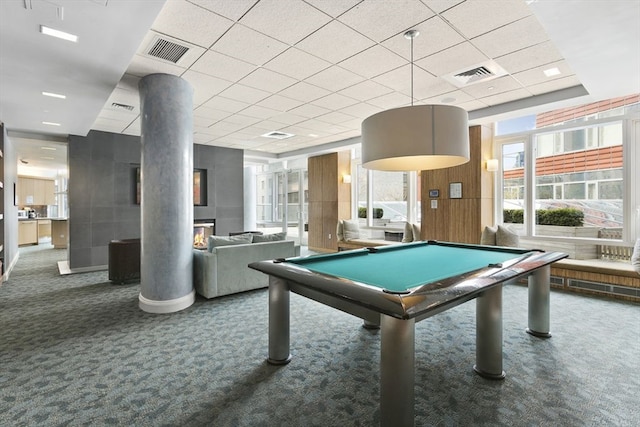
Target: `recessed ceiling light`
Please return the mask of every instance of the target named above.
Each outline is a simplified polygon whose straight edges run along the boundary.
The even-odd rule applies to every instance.
[[[61,126],[61,124],[53,122],[50,122],[44,121],[41,123],[45,125],[56,126]]]
[[[456,100],[456,98],[454,97],[446,97],[442,99],[441,102],[446,104],[455,102]]]
[[[66,95],[59,94],[55,93],[47,92],[43,91],[42,94],[42,95],[50,97],[58,98],[62,99],[66,99]]]
[[[319,136],[316,134],[308,134],[309,137],[313,137],[314,138]]]
[[[54,147],[51,147],[43,146],[40,148],[43,150],[48,150],[55,151],[58,150]]]
[[[48,160],[54,160],[54,157],[45,156],[41,156],[41,159]]]
[[[554,76],[559,75],[561,74],[560,70],[556,67],[542,71],[544,72],[545,76],[550,77]]]
[[[51,36],[65,40],[73,42],[78,42],[78,36],[58,30],[42,25],[40,25],[40,33]]]

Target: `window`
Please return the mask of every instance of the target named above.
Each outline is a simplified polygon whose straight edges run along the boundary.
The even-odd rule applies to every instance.
[[[496,145],[503,167],[499,179],[501,191],[497,198],[498,206],[498,219],[503,218],[525,238],[553,241],[553,239],[567,241],[576,238],[595,242],[599,239],[630,241],[640,226],[640,215],[635,214],[640,196],[637,184],[640,180],[637,168],[625,171],[625,156],[637,156],[639,118],[633,114],[626,117],[589,118],[574,119],[569,123],[547,123],[554,126],[511,135],[496,139]],[[573,222],[568,218],[574,214],[578,218],[575,222],[580,231],[575,234],[566,234],[548,226]]]

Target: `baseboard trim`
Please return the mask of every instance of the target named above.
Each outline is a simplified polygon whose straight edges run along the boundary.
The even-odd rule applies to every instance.
[[[153,300],[146,298],[140,292],[139,297],[139,308],[145,312],[159,314],[165,314],[180,311],[189,307],[195,302],[195,290],[192,290],[190,293],[182,297],[170,300]]]

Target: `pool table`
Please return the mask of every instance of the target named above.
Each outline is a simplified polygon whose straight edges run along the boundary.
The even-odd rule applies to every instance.
[[[529,277],[528,332],[538,337],[549,337],[550,264],[564,258],[568,254],[513,248],[424,241],[313,256],[254,262],[248,266],[269,275],[269,364],[286,364],[291,360],[289,343],[290,331],[289,299],[293,292],[362,318],[366,327],[379,327],[381,332],[380,381],[380,421],[383,426],[414,426],[414,383],[415,323],[475,298],[476,300],[476,363],[473,369],[481,376],[492,379],[502,379],[505,375],[502,368],[502,283],[525,276]]]

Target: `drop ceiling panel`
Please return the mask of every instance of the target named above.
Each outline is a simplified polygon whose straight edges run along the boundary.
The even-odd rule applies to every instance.
[[[488,59],[488,57],[470,43],[464,42],[448,49],[426,57],[415,62],[418,66],[426,70],[432,74],[439,77],[457,71],[469,68]]]
[[[525,86],[531,86],[569,76],[573,74],[565,60],[547,64],[540,67],[534,68],[521,72],[513,74],[514,77]],[[545,71],[556,67],[561,74],[549,77],[545,75],[544,71]]]
[[[239,82],[244,85],[254,88],[272,93],[278,92],[296,83],[297,80],[267,69],[262,68],[258,68]]]
[[[203,104],[206,107],[219,110],[225,111],[231,113],[236,113],[250,106],[250,104],[243,102],[238,101],[220,96],[215,96]]]
[[[512,74],[538,67],[542,65],[562,60],[562,56],[549,40],[545,42],[498,57],[497,62],[508,72]]]
[[[296,79],[302,80],[315,74],[322,70],[331,66],[331,63],[309,54],[297,48],[290,48],[285,51],[264,65],[265,68]]]
[[[258,102],[268,97],[269,96],[269,92],[253,88],[239,84],[234,84],[236,85],[231,86],[220,93],[220,96],[234,100],[244,102],[248,104],[253,104]]]
[[[188,70],[181,76],[193,87],[193,92],[194,106],[199,106],[214,96],[218,94],[230,86],[232,83],[226,80],[211,76],[199,72]]]
[[[354,99],[335,93],[334,93],[322,98],[317,99],[312,102],[313,105],[323,107],[330,111],[332,109],[340,109],[357,103],[358,101]]]
[[[389,93],[393,90],[388,87],[371,80],[366,80],[362,82],[339,91],[340,94],[361,101],[365,101]]]
[[[339,64],[340,66],[369,79],[404,65],[407,62],[394,53],[379,45],[376,45],[347,59]]]
[[[191,69],[199,72],[233,82],[237,82],[250,73],[257,67],[248,63],[214,51],[208,50],[194,63]]]
[[[507,92],[522,88],[522,85],[517,80],[510,76],[504,76],[487,81],[469,85],[460,89],[474,98],[483,99],[488,96],[493,96],[500,93]]]
[[[302,102],[284,96],[278,95],[273,95],[264,99],[257,104],[259,106],[279,111],[284,112],[302,105]]]
[[[209,10],[229,19],[236,21],[240,19],[248,10],[256,4],[260,0],[235,0],[231,1],[227,0],[188,0],[191,2],[205,9]]]
[[[357,31],[368,36],[377,42],[381,42],[386,39],[398,33],[398,28],[403,32],[434,15],[434,13],[422,3],[418,0],[395,0],[393,1],[366,1],[359,4],[339,17],[339,20]]]
[[[364,78],[339,66],[332,66],[306,79],[306,82],[325,89],[332,92],[336,92],[348,87],[364,81]]]
[[[262,119],[267,119],[278,115],[280,112],[279,110],[263,106],[257,105],[251,105],[246,108],[242,110],[242,114]]]
[[[332,110],[311,104],[305,104],[293,109],[288,112],[295,115],[302,116],[306,118],[312,118],[321,115],[326,114]]]
[[[503,1],[499,2],[499,14],[494,8],[488,7],[485,2],[479,1],[466,1],[442,13],[442,16],[463,34],[467,38],[471,39],[513,22],[531,15],[531,12],[526,5],[524,1]]]
[[[374,45],[373,41],[369,39],[345,25],[337,21],[332,21],[297,44],[298,48],[305,51],[310,54],[318,57],[332,63],[337,63],[362,51]]]
[[[362,0],[304,0],[309,4],[310,4],[332,17],[335,18],[341,15],[348,10],[360,2]]]
[[[440,17],[435,16],[413,27],[419,31],[419,35],[413,39],[414,60],[420,59],[461,43],[466,41],[460,34]],[[382,44],[386,48],[407,60],[411,59],[411,40],[404,37],[404,34],[399,34],[386,40]]]
[[[490,58],[495,58],[547,41],[548,37],[541,26],[533,16],[531,16],[492,31],[473,39],[472,42],[476,46]]]
[[[233,21],[211,12],[186,0],[172,0],[167,2],[153,24],[152,29],[162,34],[171,34],[172,36],[182,40],[188,40],[192,43],[205,48],[209,47],[233,25]]]
[[[240,22],[244,25],[289,45],[293,45],[305,37],[330,21],[330,17],[311,6],[303,2],[296,2],[277,0],[262,0],[243,16]]]
[[[367,103],[362,102],[344,108],[339,111],[349,115],[355,117],[360,120],[363,120],[367,117],[378,112],[382,111],[382,109]]]
[[[277,40],[241,25],[236,24],[227,32],[213,45],[211,49],[216,51],[257,66],[261,66],[273,58],[287,49],[287,45]]]
[[[300,82],[281,91],[279,94],[294,99],[305,102],[309,102],[327,95],[332,92],[327,90],[311,84],[304,82]]]

